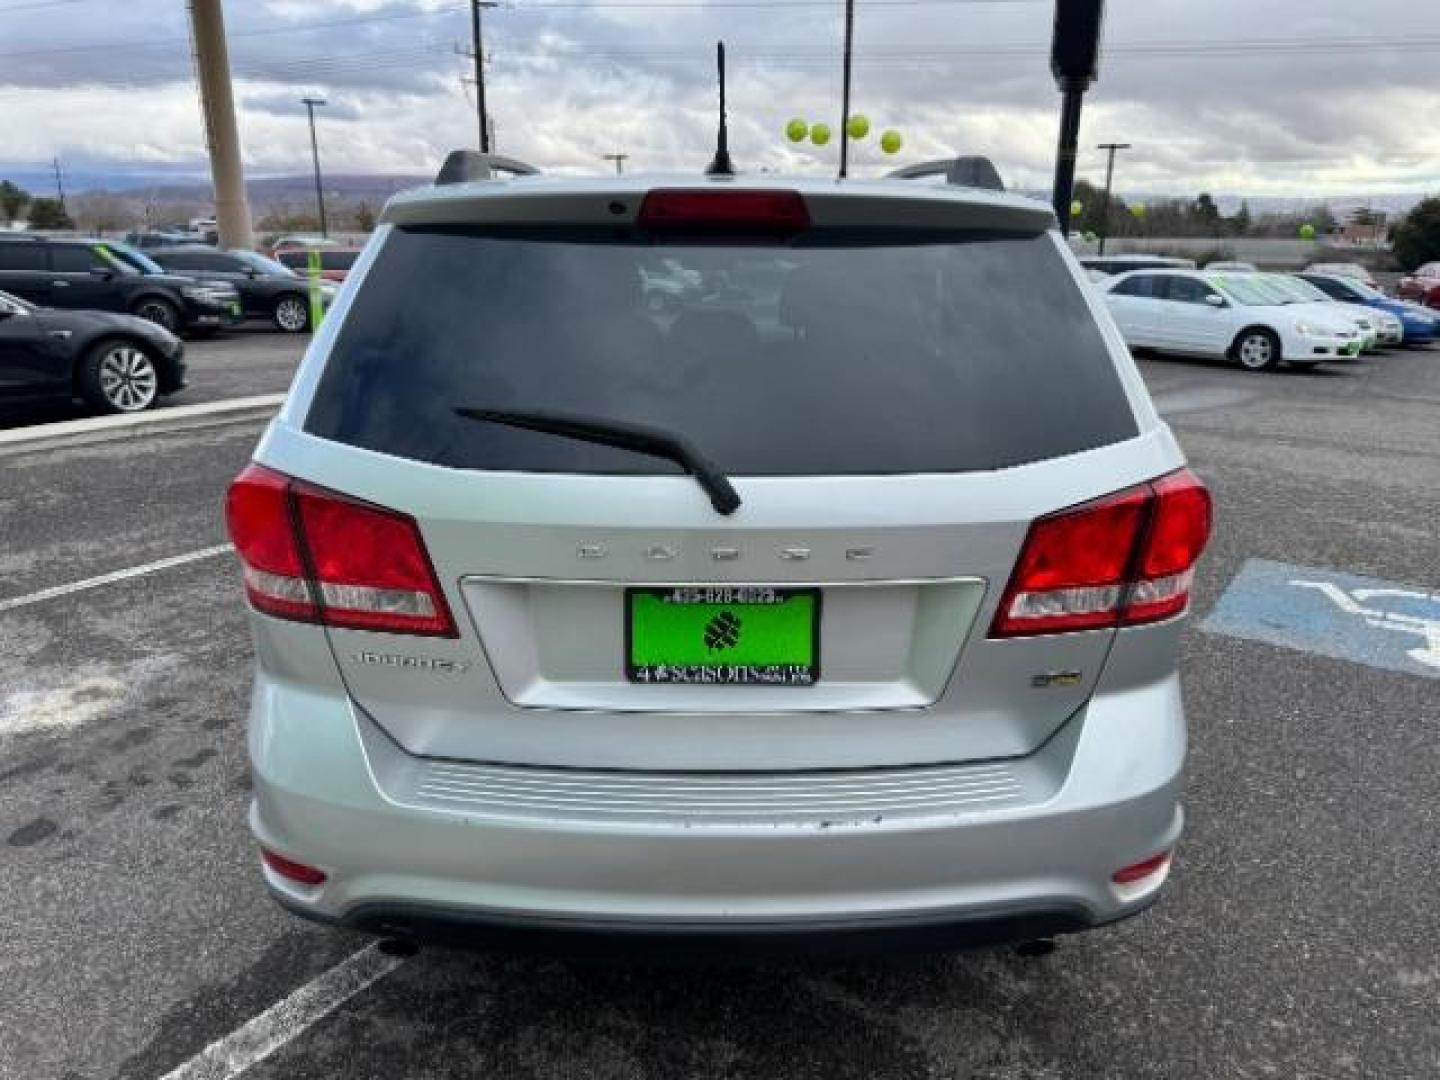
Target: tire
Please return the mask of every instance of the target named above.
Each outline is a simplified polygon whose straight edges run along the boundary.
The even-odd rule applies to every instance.
[[[132,314],[161,326],[172,333],[178,333],[181,323],[181,316],[177,307],[170,301],[162,297],[145,297],[135,303],[132,309]]]
[[[1272,370],[1279,364],[1281,357],[1281,344],[1279,338],[1273,331],[1263,328],[1252,328],[1242,332],[1237,338],[1232,347],[1231,354],[1234,361],[1246,370],[1258,372]]]
[[[108,413],[137,413],[154,406],[159,397],[160,375],[154,356],[133,341],[112,339],[97,343],[85,356],[79,374],[78,384],[81,395],[93,408]]]
[[[297,294],[288,294],[277,299],[272,310],[272,320],[277,329],[286,333],[299,333],[309,329],[310,319],[309,305],[306,300]]]

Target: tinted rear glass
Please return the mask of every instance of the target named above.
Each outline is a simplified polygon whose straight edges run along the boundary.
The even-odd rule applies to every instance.
[[[453,467],[546,472],[667,473],[677,466],[640,454],[458,417],[455,407],[559,411],[659,427],[683,435],[732,475],[846,475],[986,470],[1073,453],[1133,437],[1138,429],[1109,354],[1077,284],[1048,236],[966,235],[906,238],[811,233],[788,246],[651,244],[631,235],[483,234],[456,230],[398,229],[389,237],[353,304],[322,376],[306,425],[311,433],[369,449]]]

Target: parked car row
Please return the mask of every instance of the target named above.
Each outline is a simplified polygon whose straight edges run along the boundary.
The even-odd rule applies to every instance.
[[[1355,280],[1320,274],[1299,276],[1245,272],[1204,272],[1170,267],[1133,270],[1118,274],[1098,285],[1127,343],[1133,348],[1227,358],[1249,370],[1267,370],[1284,363],[1300,367],[1358,356],[1362,351],[1384,345],[1429,343],[1437,335],[1436,319],[1386,298]]]

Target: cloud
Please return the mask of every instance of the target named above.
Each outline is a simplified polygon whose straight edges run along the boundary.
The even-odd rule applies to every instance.
[[[1421,119],[1434,111],[1433,69],[1440,52],[1440,6],[1393,0],[1321,7],[1310,0],[1110,0],[1102,75],[1089,97],[1082,134],[1081,174],[1097,175],[1102,161],[1093,144],[1115,137],[1132,143],[1116,179],[1121,190],[1315,195],[1368,190],[1423,190],[1440,174],[1440,128]],[[710,155],[714,130],[713,41],[726,38],[731,64],[732,150],[742,167],[820,171],[834,168],[835,148],[791,147],[780,134],[791,115],[838,121],[840,8],[782,0],[768,4],[691,0],[519,0],[486,13],[487,86],[500,149],[552,169],[602,168],[600,154],[623,149],[632,169],[697,170]],[[430,172],[450,148],[474,141],[473,88],[467,84],[469,19],[460,0],[261,0],[226,8],[247,165],[258,172],[302,172],[308,161],[308,132],[297,98],[316,92],[333,103],[316,115],[326,167],[337,171]],[[1048,71],[1049,0],[996,2],[859,0],[854,101],[877,125],[905,133],[907,160],[953,152],[989,153],[1012,184],[1043,190],[1052,170],[1058,98]],[[204,161],[183,6],[164,0],[97,5],[78,2],[9,17],[0,51],[0,106],[7,114],[5,156],[21,163],[77,154],[86,160],[173,166]],[[858,173],[876,173],[891,165],[871,141],[854,153]]]

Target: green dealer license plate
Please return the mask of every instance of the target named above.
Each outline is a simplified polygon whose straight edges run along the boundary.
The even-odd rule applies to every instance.
[[[651,684],[699,684],[809,686],[819,681],[819,621],[821,601],[820,590],[738,586],[680,586],[626,589],[626,675],[632,682]]]

